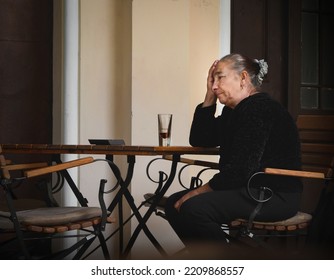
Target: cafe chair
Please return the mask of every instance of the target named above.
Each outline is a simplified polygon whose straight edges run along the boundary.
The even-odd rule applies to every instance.
[[[97,247],[102,249],[104,259],[110,259],[109,251],[107,247],[106,240],[103,234],[108,223],[114,223],[115,221],[107,210],[104,200],[104,195],[109,192],[105,190],[106,180],[102,178],[98,189],[99,207],[90,207],[86,198],[84,198],[76,186],[70,186],[75,195],[78,199],[78,206],[70,207],[62,207],[58,206],[53,197],[47,202],[34,199],[18,199],[13,196],[14,188],[18,188],[22,182],[28,181],[35,177],[45,177],[50,178],[49,174],[57,173],[68,178],[68,169],[94,163],[96,160],[91,157],[87,157],[74,160],[49,166],[45,163],[19,164],[13,164],[6,160],[3,154],[0,152],[1,168],[1,190],[5,198],[5,203],[0,203],[0,252],[10,252],[7,259],[62,259],[70,257],[74,259],[80,259],[84,258],[84,254],[93,246],[95,240],[99,240]],[[49,254],[40,256],[32,254],[34,248],[30,248],[31,241],[38,240],[43,241],[59,239],[60,238],[76,240],[68,248],[60,249],[55,251],[51,250]],[[3,241],[2,235],[10,236]],[[48,188],[49,184],[43,184],[44,188]],[[23,175],[17,176],[18,171]],[[17,251],[13,252],[13,248],[17,248]],[[16,176],[12,176],[14,172]]]
[[[316,189],[318,193],[327,193],[332,190],[334,157],[334,116],[308,116],[300,115],[297,120],[297,124],[301,141],[302,159],[302,170],[289,170],[273,168],[267,168],[250,176],[247,187],[250,197],[256,201],[257,205],[252,213],[251,212],[248,219],[236,219],[225,225],[222,225],[222,229],[227,233],[227,239],[228,243],[234,243],[254,247],[258,247],[273,253],[268,256],[283,257],[290,257],[308,252],[304,250],[309,236],[309,230],[313,220],[313,213],[319,205],[309,212],[301,210],[292,217],[283,221],[261,222],[256,220],[256,216],[264,204],[272,198],[273,190],[268,186],[264,187],[251,184],[259,176],[296,176],[301,178],[305,183],[305,180],[310,180],[311,184],[306,181],[308,187],[304,186],[303,195],[311,186]],[[180,162],[187,166],[199,166],[203,168],[197,175],[193,176],[189,188],[193,188],[202,185],[200,177],[203,171],[210,169],[218,169],[218,164],[211,162],[195,160],[180,157]],[[163,197],[157,204],[155,212],[158,216],[165,218],[164,211],[164,206],[168,197]],[[155,193],[148,193],[144,195],[146,205],[150,205],[155,199]],[[164,159],[170,160],[170,157],[164,155]],[[181,173],[185,168],[184,166],[180,170]],[[322,203],[322,200],[318,199],[318,203]]]

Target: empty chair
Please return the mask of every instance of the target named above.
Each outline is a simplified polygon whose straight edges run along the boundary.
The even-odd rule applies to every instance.
[[[94,240],[98,240],[98,245],[102,250],[104,259],[110,259],[109,251],[103,234],[107,223],[113,223],[114,221],[107,209],[104,201],[105,189],[106,179],[100,179],[100,186],[96,188],[99,199],[99,207],[91,207],[75,185],[70,186],[75,195],[78,200],[78,206],[70,207],[62,207],[58,206],[54,199],[50,190],[46,190],[50,197],[50,201],[44,202],[39,200],[23,199],[16,199],[13,195],[13,187],[20,187],[20,182],[28,181],[32,178],[37,177],[46,176],[53,173],[59,173],[63,176],[68,177],[67,169],[94,163],[94,158],[88,157],[49,166],[45,163],[19,164],[13,164],[6,160],[3,154],[0,145],[1,174],[1,191],[5,198],[4,202],[0,206],[0,238],[4,236],[9,237],[0,239],[0,251],[5,253],[8,249],[8,258],[18,258],[33,259],[37,258],[48,259],[61,259],[70,257],[74,259],[78,259],[83,258],[88,249],[92,247]],[[33,240],[52,240],[60,238],[71,238],[75,241],[68,248],[64,248],[56,251],[52,250],[45,255],[36,255],[30,245]],[[22,171],[22,175],[18,176],[12,176],[13,172]],[[48,188],[49,184],[43,184],[42,187]]]

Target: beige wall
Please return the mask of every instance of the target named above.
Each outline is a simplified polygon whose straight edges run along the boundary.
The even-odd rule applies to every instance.
[[[80,144],[87,144],[89,138],[123,138],[127,144],[158,145],[156,113],[165,112],[174,113],[172,145],[188,145],[188,135],[194,107],[203,100],[206,87],[205,83],[207,71],[213,60],[220,56],[222,41],[220,34],[221,18],[221,2],[227,2],[220,0],[79,0],[79,48],[78,109],[79,113],[78,128],[78,137]],[[78,177],[83,192],[93,204],[97,204],[96,191],[99,178],[106,176],[109,180],[108,170],[99,163],[94,170],[83,168]],[[152,217],[149,222],[149,226],[162,244],[171,252],[178,250],[182,245],[166,222],[160,218]],[[132,186],[132,192],[138,205],[143,199],[143,193],[155,190],[155,185],[146,178],[144,167],[151,158],[137,158],[136,169]],[[134,258],[141,258],[143,249],[154,258],[156,251],[142,234],[136,243],[133,253]],[[61,141],[62,128],[59,124],[62,114],[62,101],[59,97],[55,104],[55,143]],[[56,71],[56,79],[61,85],[61,74]],[[125,162],[118,159],[125,175]],[[61,47],[57,53],[58,58],[62,56]],[[56,87],[57,91],[61,97],[61,87]],[[169,192],[179,190],[176,185]],[[136,226],[135,220],[132,221],[132,229]],[[117,247],[117,242],[111,246]]]
[[[156,124],[156,113],[169,112],[174,114],[172,145],[188,145],[188,131],[194,106],[203,100],[206,87],[205,83],[207,71],[213,60],[219,56],[219,0],[193,0],[189,1],[157,0],[133,0],[133,47],[132,58],[133,68],[132,95],[133,133],[132,140],[133,144],[157,145]]]
[[[80,0],[80,109],[80,143],[88,143],[87,138],[120,138],[125,139],[129,144],[131,132],[131,4],[132,0],[99,0],[95,1],[87,0]]]

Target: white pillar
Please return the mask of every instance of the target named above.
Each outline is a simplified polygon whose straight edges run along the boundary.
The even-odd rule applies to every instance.
[[[231,51],[230,47],[231,45],[231,0],[221,0],[220,3],[220,15],[221,13],[220,20],[220,57],[222,57],[230,53]],[[221,103],[217,102],[217,106],[216,115],[222,114],[221,113],[223,106]]]
[[[231,37],[231,0],[221,0],[220,7],[221,11],[220,24],[220,56],[222,57],[230,53]]]
[[[64,3],[64,72],[63,109],[63,135],[62,144],[79,144],[79,4],[78,0],[66,0]],[[66,187],[62,201],[64,205],[76,205],[76,199],[70,190]],[[70,170],[71,176],[76,183],[78,180],[78,174],[77,170]],[[65,161],[77,158],[77,155],[64,155],[64,161]]]

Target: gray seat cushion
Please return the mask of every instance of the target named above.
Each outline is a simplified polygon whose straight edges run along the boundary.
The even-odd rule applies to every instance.
[[[18,211],[17,214],[19,222],[23,225],[49,226],[64,225],[92,218],[101,216],[102,212],[100,208],[96,207],[52,207],[48,208],[44,207],[42,208],[32,209],[30,210]],[[8,212],[0,212],[0,228],[9,228],[4,225],[5,220],[11,224],[13,224],[9,221],[10,213]]]
[[[289,226],[301,224],[305,223],[309,223],[312,219],[312,215],[302,212],[297,212],[295,216],[292,217],[285,220],[278,221],[274,222],[264,222],[254,221],[254,224],[266,226]],[[248,222],[248,220],[242,219],[237,219],[234,221],[238,221],[243,223]]]

